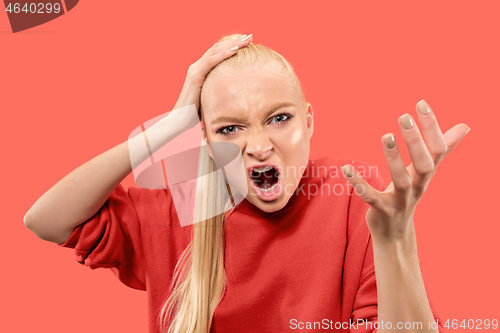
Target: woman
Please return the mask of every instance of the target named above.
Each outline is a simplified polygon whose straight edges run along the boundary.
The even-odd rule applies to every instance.
[[[75,250],[79,262],[92,268],[109,267],[122,282],[133,288],[148,291],[150,332],[279,332],[297,329],[323,329],[371,331],[403,328],[429,332],[438,330],[427,296],[418,261],[413,220],[414,211],[440,161],[456,146],[470,129],[464,124],[457,125],[443,135],[432,111],[424,101],[417,103],[417,116],[424,129],[425,144],[412,117],[408,113],[399,119],[400,128],[410,153],[412,164],[405,168],[392,133],[385,135],[381,140],[393,181],[386,189],[380,177],[365,163],[329,158],[309,161],[309,140],[313,133],[313,109],[306,101],[292,67],[277,53],[261,45],[251,44],[252,36],[234,35],[222,38],[190,67],[181,93],[174,110],[194,105],[199,113],[208,147],[210,172],[216,167],[212,160],[215,141],[238,145],[247,173],[248,196],[232,210],[181,228],[170,190],[125,189],[119,184],[132,170],[127,141],[100,155],[71,172],[42,196],[25,215],[25,224],[41,238]],[[220,205],[221,184],[213,184],[219,187],[203,193],[203,199]],[[165,131],[163,142],[171,141],[175,131]],[[191,126],[188,121],[179,125],[181,132]],[[196,213],[202,203],[197,201]],[[346,187],[346,179],[353,187]]]

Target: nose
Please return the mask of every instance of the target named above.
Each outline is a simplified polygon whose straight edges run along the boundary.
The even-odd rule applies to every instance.
[[[273,145],[268,136],[262,133],[258,133],[260,134],[252,136],[248,139],[245,151],[247,154],[251,155],[260,160],[263,160],[268,157],[273,148]]]

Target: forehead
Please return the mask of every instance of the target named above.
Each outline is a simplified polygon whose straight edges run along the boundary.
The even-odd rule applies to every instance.
[[[206,87],[204,87],[202,99],[204,117],[209,124],[212,119],[225,115],[258,117],[259,115],[267,112],[269,108],[278,103],[289,102],[299,106],[299,94],[289,79],[285,74],[275,70],[260,68],[249,69],[235,70],[210,78]]]

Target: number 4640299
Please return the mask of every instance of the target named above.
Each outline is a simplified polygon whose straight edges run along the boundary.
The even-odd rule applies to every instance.
[[[489,320],[491,319],[467,319],[469,320],[464,319],[459,325],[459,321],[456,319],[451,320],[447,319],[443,326],[448,329],[460,329],[458,328],[467,329],[498,329],[498,319]]]
[[[51,3],[25,3],[23,7],[18,3],[9,3],[7,7],[6,6],[6,11],[10,13],[22,13],[20,12],[27,13],[37,14],[52,13],[59,13],[61,10],[61,5],[58,3],[53,4]]]

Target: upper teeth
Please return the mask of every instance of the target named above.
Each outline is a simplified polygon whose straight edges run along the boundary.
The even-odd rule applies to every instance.
[[[264,166],[266,167],[261,167],[253,168],[253,171],[258,172],[260,173],[265,172],[272,169],[274,167],[268,166]]]

